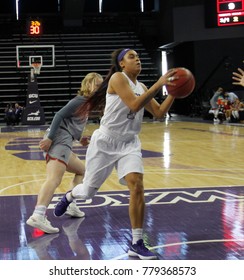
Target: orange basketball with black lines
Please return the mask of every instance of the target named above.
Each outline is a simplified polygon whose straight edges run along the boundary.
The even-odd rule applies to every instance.
[[[170,85],[166,85],[166,88],[169,94],[179,99],[184,98],[190,95],[193,91],[195,87],[195,78],[191,71],[186,68],[182,67],[177,67],[179,68],[173,68],[177,70],[177,72],[174,76],[178,78],[172,81],[175,85],[176,86]]]

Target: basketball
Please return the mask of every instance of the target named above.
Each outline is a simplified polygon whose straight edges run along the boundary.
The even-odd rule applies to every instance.
[[[182,98],[184,98],[190,95],[193,91],[195,87],[195,79],[191,71],[183,67],[179,67],[174,69],[178,70],[177,71],[177,72],[174,76],[179,78],[172,81],[175,85],[176,86],[170,85],[166,85],[166,86],[168,93],[169,94],[179,99]]]

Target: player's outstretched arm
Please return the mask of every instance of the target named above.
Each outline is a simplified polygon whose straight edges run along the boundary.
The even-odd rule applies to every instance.
[[[244,71],[240,68],[236,69],[239,71],[237,72],[233,72],[232,75],[233,73],[232,79],[235,80],[231,83],[235,85],[240,85],[244,87]]]

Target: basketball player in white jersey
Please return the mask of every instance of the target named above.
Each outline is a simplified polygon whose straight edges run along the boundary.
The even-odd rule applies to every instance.
[[[87,200],[93,197],[115,167],[117,171],[120,183],[128,186],[130,194],[129,209],[129,214],[132,230],[132,241],[128,253],[131,256],[136,256],[142,259],[157,259],[156,255],[145,247],[142,237],[143,233],[144,210],[145,206],[144,197],[143,174],[143,167],[141,149],[141,144],[138,135],[141,129],[141,124],[143,119],[144,107],[156,118],[162,118],[167,112],[173,103],[174,97],[169,95],[161,105],[154,98],[163,85],[173,85],[174,75],[177,71],[173,69],[168,71],[165,75],[161,76],[157,82],[147,90],[145,85],[139,82],[137,78],[141,71],[141,63],[137,52],[131,49],[120,49],[112,52],[112,66],[108,75],[98,90],[87,101],[84,107],[88,106],[93,109],[106,100],[106,104],[104,114],[101,120],[100,127],[93,134],[86,155],[86,169],[82,185],[78,184],[73,190],[67,193],[56,206],[54,212],[55,216],[62,216],[65,212],[69,204],[76,198]],[[82,107],[79,112],[82,117],[83,108]]]
[[[33,213],[26,222],[31,227],[38,228],[46,233],[55,233],[59,232],[59,228],[53,227],[46,217],[46,211],[52,199],[55,189],[60,185],[63,176],[66,171],[75,174],[72,183],[72,187],[82,182],[85,168],[82,162],[72,151],[73,140],[80,141],[83,145],[86,144],[86,139],[81,138],[84,129],[87,122],[88,111],[84,112],[84,116],[81,118],[75,115],[75,111],[82,105],[91,94],[95,90],[99,87],[103,80],[102,76],[94,71],[86,75],[81,84],[81,87],[76,97],[71,100],[61,109],[56,113],[50,127],[44,137],[40,142],[39,146],[43,150],[46,161],[47,178],[41,187],[37,198],[37,202]],[[66,212],[69,216],[80,218],[84,217],[85,213],[79,210],[76,203],[72,202],[69,206]]]

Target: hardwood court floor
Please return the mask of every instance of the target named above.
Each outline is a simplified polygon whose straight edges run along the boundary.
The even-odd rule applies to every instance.
[[[172,260],[183,259],[193,260],[198,259],[206,260],[217,259],[244,259],[244,157],[243,153],[244,141],[244,126],[226,124],[216,125],[192,119],[183,120],[175,116],[171,119],[161,122],[147,122],[143,124],[140,136],[145,170],[145,195],[146,201],[145,240],[157,254],[159,259],[168,259]],[[104,184],[93,201],[77,202],[86,212],[86,219],[72,219],[67,216],[58,219],[53,216],[52,211],[57,201],[69,187],[72,175],[68,173],[64,176],[63,182],[57,190],[47,213],[49,220],[61,229],[59,234],[45,234],[26,225],[25,221],[32,214],[38,191],[45,178],[45,163],[38,144],[47,127],[15,127],[2,127],[0,137],[1,156],[0,186],[0,259],[26,259],[90,259],[94,260],[129,259],[126,253],[132,235],[128,218],[128,193],[127,188],[118,184],[117,175],[115,170]],[[75,143],[75,152],[85,160],[85,148]],[[94,124],[88,124],[84,135],[90,136],[98,126]]]

